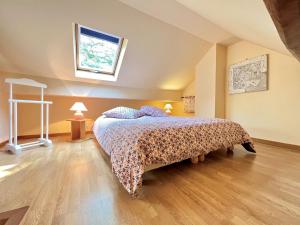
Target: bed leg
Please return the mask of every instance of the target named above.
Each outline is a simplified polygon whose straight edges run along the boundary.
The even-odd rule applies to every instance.
[[[142,186],[140,186],[136,191],[136,193],[135,191],[132,195],[131,193],[131,198],[134,199],[142,199],[144,196],[144,194]]]
[[[199,155],[198,159],[201,163],[202,162],[205,160],[205,155],[203,154],[201,155]]]
[[[233,154],[234,146],[231,146],[226,149],[228,155],[229,154]]]
[[[256,153],[256,151],[255,151],[250,143],[243,143],[242,146],[248,151],[254,153]]]
[[[198,155],[197,157],[193,157],[192,156],[191,161],[193,164],[197,164],[199,160],[198,159]]]

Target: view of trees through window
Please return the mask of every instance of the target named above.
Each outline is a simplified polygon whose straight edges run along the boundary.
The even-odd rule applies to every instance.
[[[116,61],[118,58],[118,53],[119,45],[111,42],[90,36],[82,34],[80,34],[79,59],[79,64],[82,68],[94,70],[99,72],[108,73],[113,73],[115,68]]]

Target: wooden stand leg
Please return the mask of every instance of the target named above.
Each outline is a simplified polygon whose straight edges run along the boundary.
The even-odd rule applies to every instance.
[[[193,157],[192,156],[191,161],[193,164],[197,164],[198,162],[198,157]]]
[[[198,158],[200,162],[203,162],[205,159],[205,155],[203,153],[201,156],[200,154]]]

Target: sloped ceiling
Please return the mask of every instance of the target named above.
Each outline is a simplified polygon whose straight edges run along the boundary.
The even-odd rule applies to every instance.
[[[46,77],[116,86],[142,88],[153,90],[159,89],[166,90],[181,90],[193,80],[195,66],[214,42],[229,44],[240,38],[289,55],[281,40],[262,0],[153,0],[149,1],[135,0],[48,0],[0,0],[0,71],[4,71]],[[75,22],[110,33],[129,38],[129,43],[117,82],[104,82],[75,78],[74,71],[72,32],[72,25]]]
[[[182,90],[193,78],[195,65],[207,51],[212,44],[194,35],[163,22],[145,14],[116,0],[76,0],[53,0],[49,1],[31,0],[1,0],[0,5],[0,71],[4,71],[69,80],[78,80],[88,82],[99,82],[99,81],[75,79],[74,72],[72,32],[72,23],[75,22],[110,33],[125,37],[129,40],[128,46],[117,82],[100,82],[101,84],[107,84],[117,86],[153,89]]]
[[[208,0],[175,0],[178,2],[212,22],[218,25],[227,31],[242,39],[250,41],[257,44],[280,52],[286,54],[290,54],[280,39],[274,24],[264,4],[263,0]]]
[[[122,2],[142,12],[152,16],[160,20],[177,27],[190,33],[196,36],[209,42],[216,43],[222,43],[226,45],[239,40],[235,36],[209,21],[198,14],[179,3],[174,0],[152,0],[148,1],[134,0],[119,0]]]

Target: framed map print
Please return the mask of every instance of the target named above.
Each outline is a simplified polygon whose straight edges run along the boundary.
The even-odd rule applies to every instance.
[[[231,65],[229,71],[229,94],[243,93],[250,92],[263,91],[268,89],[268,55],[263,55],[254,58],[248,59],[242,62],[235,64]]]

